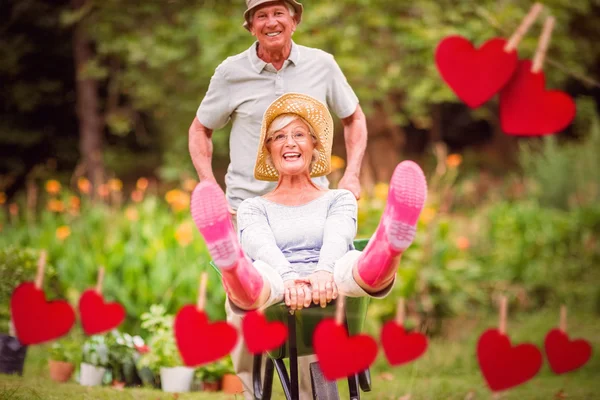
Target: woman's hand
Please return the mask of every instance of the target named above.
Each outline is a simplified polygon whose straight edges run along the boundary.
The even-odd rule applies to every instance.
[[[311,302],[311,290],[307,279],[293,279],[284,281],[284,300],[286,305],[293,311],[303,309],[301,308],[309,307]]]
[[[333,277],[332,273],[324,271],[318,271],[313,273],[306,278],[310,283],[312,294],[312,299],[315,304],[320,304],[321,307],[324,307],[330,302],[338,297],[338,290]]]

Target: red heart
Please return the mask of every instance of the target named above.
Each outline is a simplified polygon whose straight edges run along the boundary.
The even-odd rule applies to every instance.
[[[203,311],[199,311],[194,305],[188,305],[181,308],[177,314],[175,319],[174,326],[175,335],[179,351],[186,366],[197,366],[215,361],[227,355],[233,348],[237,341],[237,332],[235,328],[226,322],[222,321],[213,323],[209,323],[207,315]]]
[[[537,347],[531,344],[522,344],[512,347],[508,336],[501,333],[495,329],[489,329],[480,336],[477,346],[477,355],[481,371],[489,386],[492,391],[498,391],[507,389],[521,384],[531,379],[537,374],[541,367],[542,363],[542,356]]]
[[[101,294],[98,293],[94,290],[90,289],[85,291],[80,298],[79,302],[79,306],[81,321],[84,330],[87,335],[91,335],[101,333],[115,328],[122,323],[125,318],[125,311],[122,305],[115,302],[111,303],[105,303]]]
[[[352,375],[367,369],[371,365],[375,359],[377,354],[377,345],[374,339],[367,335],[357,335],[348,337],[345,327],[336,323],[333,319],[325,319],[316,326],[313,338],[313,346],[323,374],[329,380],[334,380]]]
[[[385,355],[390,365],[395,366],[410,362],[415,360],[425,353],[427,346],[427,339],[425,335],[416,332],[407,334],[402,326],[393,321],[388,321],[383,327],[381,335],[381,340]]]
[[[459,98],[472,108],[479,107],[492,97],[509,81],[517,66],[518,60],[517,52],[514,50],[508,53],[504,51],[506,40],[499,38],[490,39],[477,49],[466,39],[460,36],[448,36],[438,44],[435,55],[436,65],[442,77]]]
[[[260,354],[278,347],[284,343],[287,337],[288,331],[286,326],[282,323],[277,321],[269,323],[263,314],[253,310],[245,315],[242,322],[242,329],[246,345],[249,352],[253,354]]]
[[[567,127],[575,117],[576,109],[573,99],[564,92],[553,90],[549,91],[545,90],[545,77],[543,72],[531,73],[531,61],[524,60],[519,63],[516,72],[511,80],[500,92],[500,106],[499,110],[502,129],[505,133],[513,135],[538,136],[556,133]]]
[[[592,350],[590,343],[582,339],[574,340],[570,341],[567,334],[558,329],[552,329],[546,336],[544,344],[546,354],[552,370],[557,374],[565,373],[576,369],[587,363],[591,356]]]
[[[60,300],[47,302],[43,290],[36,288],[33,282],[26,282],[19,285],[14,291],[11,298],[11,313],[17,336],[20,342],[26,345],[37,344],[52,340],[62,336],[69,332],[75,321],[75,313],[71,306],[65,301]]]

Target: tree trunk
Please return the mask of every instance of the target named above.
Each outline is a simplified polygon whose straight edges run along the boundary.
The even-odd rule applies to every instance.
[[[99,109],[98,92],[97,83],[95,79],[84,76],[85,67],[91,60],[93,56],[92,44],[89,39],[81,21],[75,26],[73,34],[73,46],[76,77],[76,109],[79,122],[80,135],[79,146],[81,161],[87,174],[95,189],[104,181],[104,166],[102,154],[103,144],[103,124]],[[87,0],[73,0],[72,4],[75,9],[79,9],[84,6]]]
[[[393,124],[392,120],[389,114],[391,111],[386,109],[382,103],[375,103],[371,116],[367,118],[367,122],[369,135],[367,150],[369,157],[372,174],[377,182],[389,182],[396,166],[399,161],[406,141],[404,133],[401,128]]]

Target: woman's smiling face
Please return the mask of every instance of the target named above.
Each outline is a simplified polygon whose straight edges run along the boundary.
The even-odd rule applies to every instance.
[[[287,125],[271,134],[266,141],[267,148],[270,152],[273,164],[280,176],[293,175],[310,174],[310,165],[312,160],[315,144],[309,128],[305,122],[299,118],[294,120]]]

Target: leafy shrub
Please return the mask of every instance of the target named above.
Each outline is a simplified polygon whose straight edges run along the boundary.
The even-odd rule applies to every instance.
[[[552,135],[543,138],[541,142],[531,141],[521,146],[520,153],[520,162],[525,178],[531,182],[529,195],[538,200],[542,206],[549,206],[564,209],[590,204],[600,200],[600,143],[600,122],[596,113],[594,100],[590,98],[583,98],[577,102],[578,114],[575,126],[576,133],[582,139],[576,142],[559,143],[556,137]]]
[[[142,314],[141,318],[142,322],[142,327],[151,335],[146,341],[150,350],[139,359],[138,364],[140,368],[147,367],[154,373],[155,377],[159,377],[160,367],[173,367],[183,365],[175,340],[174,331],[174,316],[166,313],[165,307],[161,305],[152,305],[149,312]]]
[[[69,339],[61,339],[53,343],[50,352],[49,359],[57,361],[68,362],[75,364],[79,364],[81,357],[81,343],[75,340]]]

